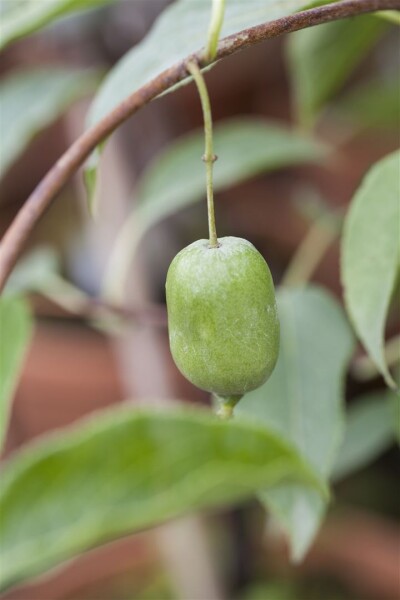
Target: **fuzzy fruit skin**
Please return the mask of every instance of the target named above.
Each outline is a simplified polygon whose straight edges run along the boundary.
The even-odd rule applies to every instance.
[[[170,265],[167,276],[166,287],[170,347],[175,363],[184,376],[198,387],[222,397],[239,396],[262,385],[272,373],[278,357],[280,332],[273,281],[267,263],[253,245],[246,240],[234,237],[219,238],[219,248],[209,248],[209,240],[199,240],[191,244],[178,253]]]

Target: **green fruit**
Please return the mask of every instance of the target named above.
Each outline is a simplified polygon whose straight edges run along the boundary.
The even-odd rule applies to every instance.
[[[273,281],[267,263],[251,243],[241,238],[226,237],[219,239],[219,248],[210,248],[208,240],[198,240],[179,252],[172,262],[168,272],[166,286],[170,347],[175,363],[184,376],[197,386],[223,398],[239,398],[245,393],[262,385],[272,373],[277,360],[279,348],[279,326]]]

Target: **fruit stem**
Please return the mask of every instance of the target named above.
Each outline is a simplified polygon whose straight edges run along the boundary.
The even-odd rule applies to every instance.
[[[242,397],[242,395],[238,395],[225,397],[218,396],[217,394],[213,394],[214,403],[216,415],[223,420],[227,420],[233,417],[233,410],[238,402]]]
[[[212,0],[212,12],[211,19],[208,32],[208,37],[207,44],[205,52],[205,59],[207,63],[211,62],[215,59],[220,33],[222,27],[225,9],[225,0]]]
[[[209,243],[209,248],[216,248],[219,246],[216,229],[214,208],[213,185],[213,164],[217,158],[214,154],[213,149],[213,140],[212,117],[209,96],[205,82],[198,64],[193,61],[189,61],[186,66],[189,73],[192,75],[197,87],[201,102],[204,121],[205,143],[205,152],[203,157],[206,167],[206,174],[207,206],[208,215]]]

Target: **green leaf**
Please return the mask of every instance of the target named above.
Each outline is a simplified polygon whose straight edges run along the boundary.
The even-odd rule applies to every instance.
[[[2,0],[0,14],[1,21],[0,40],[0,51],[11,43],[32,33],[39,30],[59,18],[73,12],[91,9],[106,3],[113,1],[110,0],[72,0]]]
[[[3,556],[0,580],[2,589],[33,575],[38,574],[88,548],[119,536],[145,528],[188,511],[233,503],[252,494],[261,486],[275,486],[283,480],[298,480],[324,492],[314,473],[290,446],[266,428],[244,422],[222,422],[205,410],[177,407],[166,410],[122,408],[105,413],[77,426],[31,446],[10,461],[3,474],[0,495],[1,520],[0,525]]]
[[[91,166],[89,162],[84,169],[84,183],[88,199],[89,200],[88,205],[89,212],[92,217],[95,218],[97,217],[97,209],[98,209],[96,196],[97,176],[97,169],[95,165]],[[94,153],[97,154],[98,150]]]
[[[381,18],[386,20],[391,23],[396,25],[400,25],[400,12],[397,10],[387,10],[383,11],[379,11],[375,12],[375,16],[379,16]]]
[[[206,43],[211,11],[211,3],[203,0],[178,0],[163,12],[145,39],[126,54],[109,73],[98,93],[89,114],[89,125],[95,124],[136,89],[147,83],[164,70],[170,67],[192,53],[201,49]],[[298,10],[305,4],[304,0],[287,0],[283,3],[279,0],[245,0],[230,0],[226,4],[226,9],[220,38],[233,34],[245,28],[289,14]]]
[[[386,28],[386,23],[382,20],[368,15],[321,25],[291,34],[288,38],[288,61],[294,94],[295,108],[299,121],[305,126],[310,127],[327,101],[339,90],[357,66],[371,49]]]
[[[340,444],[343,426],[343,413],[342,406],[344,374],[353,350],[353,340],[349,327],[337,302],[322,289],[310,287],[304,288],[283,290],[278,293],[278,306],[281,325],[281,347],[277,365],[270,379],[259,389],[246,395],[237,406],[237,412],[273,428],[296,446],[322,477],[328,479]],[[318,495],[298,484],[287,484],[278,489],[261,493],[261,499],[279,519],[289,535],[291,546],[292,556],[296,561],[302,558],[312,542],[324,513],[327,504]]]
[[[251,582],[250,584],[239,597],[239,600],[299,600],[299,589],[302,589],[302,581],[296,584],[295,580],[280,579],[279,575],[276,581],[272,578],[268,577],[268,583],[262,580],[258,581],[256,580]],[[329,597],[329,600],[337,600],[331,597]],[[305,599],[303,593],[302,594],[303,598]]]
[[[118,237],[108,266],[105,287],[107,296],[117,301],[121,297],[134,253],[141,238],[148,229],[160,220],[193,203],[202,199],[205,194],[205,170],[201,157],[204,152],[204,134],[202,129],[183,137],[171,144],[157,156],[146,170],[138,184],[137,199],[138,206],[127,219]],[[322,161],[327,156],[327,148],[313,139],[301,135],[276,122],[270,122],[263,119],[249,118],[223,121],[214,126],[214,148],[219,157],[214,166],[214,188],[216,192],[230,187],[259,173],[276,170],[293,165]]]
[[[2,446],[8,423],[11,403],[28,344],[30,340],[32,329],[32,318],[28,306],[24,300],[18,297],[9,297],[1,296],[0,299],[0,448]]]
[[[42,295],[66,310],[80,314],[86,310],[91,298],[83,291],[64,278],[60,273],[60,264],[59,257],[52,247],[48,246],[40,246],[23,256],[16,266],[7,282],[4,294],[27,293],[34,292]]]
[[[393,426],[393,413],[391,404],[396,394],[385,392],[376,392],[357,400],[348,410],[345,437],[335,464],[333,472],[333,479],[339,479],[345,477],[367,465],[389,447],[394,442],[395,434]]]
[[[22,70],[12,73],[0,82],[0,102],[1,124],[0,153],[0,178],[25,149],[36,134],[56,120],[74,101],[93,91],[99,75],[92,70],[81,70],[59,67],[57,68],[40,68],[32,70]]]
[[[219,122],[214,129],[214,147],[219,158],[214,166],[214,185],[217,190],[225,189],[257,174],[309,162],[319,162],[326,158],[327,149],[322,143],[287,128],[285,124],[256,118],[236,118]],[[183,208],[205,196],[205,169],[201,158],[204,152],[204,131],[200,129],[172,143],[154,159],[142,177],[138,185],[138,201],[146,212],[156,221]]]
[[[126,54],[110,72],[100,88],[88,116],[88,126],[94,125],[134,91],[150,81],[164,70],[172,66],[192,53],[201,49],[206,43],[211,13],[211,1],[197,0],[177,0],[163,12],[145,39]],[[245,28],[278,18],[299,10],[305,4],[304,0],[252,0],[230,0],[226,4],[225,15],[220,37],[236,33]],[[86,167],[91,171],[89,178],[90,183],[89,194],[95,187],[95,174],[99,159],[99,151],[91,155]]]
[[[41,291],[54,281],[54,275],[58,274],[60,267],[58,255],[53,248],[46,246],[42,246],[32,250],[29,254],[24,255],[13,270],[7,282],[5,290],[5,294],[12,294],[36,291]]]
[[[342,255],[341,268],[347,309],[356,331],[370,356],[389,385],[395,388],[395,384],[387,368],[384,352],[384,337],[385,323],[392,294],[399,271],[400,261],[400,242],[399,229],[400,217],[399,184],[400,152],[398,151],[384,158],[372,167],[353,197],[350,208],[345,220],[344,233],[342,243]]]
[[[339,100],[332,108],[333,116],[336,116],[360,127],[371,127],[392,129],[396,130],[400,123],[400,113],[399,92],[400,82],[398,77],[392,77],[387,80],[376,79],[360,84]]]

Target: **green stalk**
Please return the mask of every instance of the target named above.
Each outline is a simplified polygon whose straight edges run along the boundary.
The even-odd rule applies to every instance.
[[[295,286],[302,285],[308,282],[323,257],[331,245],[337,237],[340,230],[338,223],[331,217],[325,215],[316,221],[310,228],[301,242],[288,267],[287,268],[280,285],[289,286]]]
[[[213,140],[212,117],[209,97],[206,85],[199,66],[194,62],[187,62],[187,71],[192,75],[197,87],[201,102],[204,121],[205,143],[205,152],[203,157],[206,167],[206,180],[207,202],[209,237],[209,244],[210,248],[216,248],[219,246],[216,229],[214,208],[213,185],[213,164],[217,158],[214,154],[213,149]]]
[[[208,37],[206,49],[205,54],[205,61],[210,62],[214,60],[217,52],[217,48],[220,34],[223,22],[224,15],[225,9],[225,0],[212,0],[212,12],[211,19],[208,32]]]

